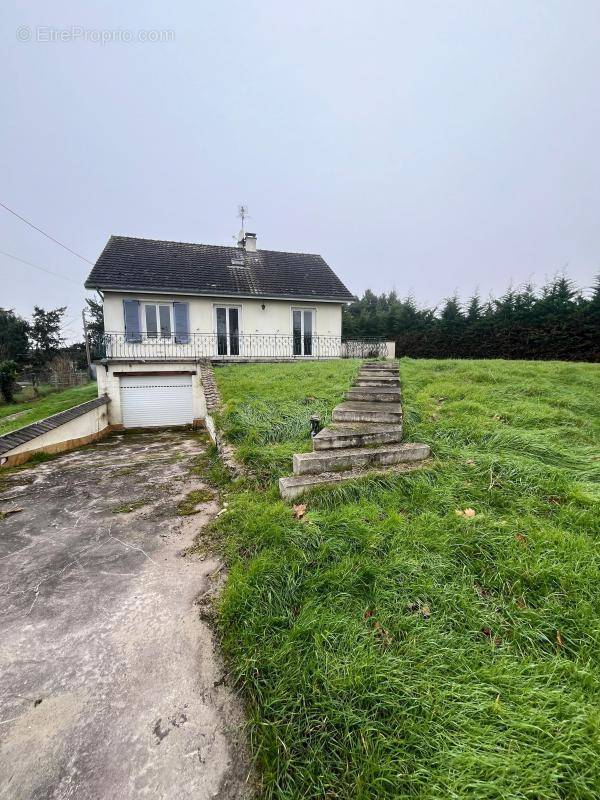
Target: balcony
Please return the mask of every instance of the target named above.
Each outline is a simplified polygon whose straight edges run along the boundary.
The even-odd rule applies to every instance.
[[[354,340],[331,336],[312,335],[306,336],[275,334],[246,334],[224,335],[213,333],[193,333],[185,335],[151,336],[143,333],[134,338],[120,332],[104,333],[93,353],[94,360],[149,361],[194,361],[203,360],[232,362],[239,361],[281,361],[347,358],[388,357],[387,341],[379,338]]]

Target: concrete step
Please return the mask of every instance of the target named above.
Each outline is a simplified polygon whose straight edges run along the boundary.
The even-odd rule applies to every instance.
[[[342,471],[358,468],[379,467],[412,461],[421,460],[427,457],[430,452],[429,446],[422,444],[402,444],[397,443],[374,447],[351,448],[295,454],[293,458],[293,474],[298,475]]]
[[[368,380],[385,380],[387,379],[399,381],[401,377],[397,374],[395,375],[391,373],[389,374],[386,373],[384,374],[372,372],[365,374],[361,373],[355,377],[357,381]]]
[[[357,378],[360,377],[367,379],[372,378],[380,378],[399,379],[399,372],[390,370],[360,370],[357,374]]]
[[[400,384],[399,376],[395,375],[377,376],[366,374],[368,375],[358,375],[353,385],[387,385],[394,386]]]
[[[398,374],[400,369],[396,366],[392,367],[378,366],[380,367],[366,367],[364,366],[359,369],[360,374],[380,373],[389,374]]]
[[[393,360],[382,360],[378,361],[372,360],[374,361],[364,361],[361,365],[361,369],[370,369],[393,368],[398,369],[399,366],[397,361]]]
[[[319,474],[315,475],[311,474],[287,476],[279,479],[279,487],[282,498],[288,500],[292,500],[311,490],[321,486],[334,485],[353,480],[392,474],[401,475],[418,469],[422,466],[419,461],[398,464],[384,469],[354,470]]]
[[[335,407],[332,413],[332,422],[363,423],[402,423],[402,411],[400,403],[386,403],[350,401],[346,401]]]
[[[378,445],[400,442],[402,437],[402,426],[397,424],[391,425],[380,425],[364,424],[338,424],[322,430],[313,438],[313,449],[317,451]]]
[[[370,386],[366,387],[353,387],[345,393],[345,399],[351,401],[360,401],[384,403],[400,403],[401,399],[400,389],[397,387],[377,387]]]
[[[357,379],[350,388],[391,388],[400,391],[401,387],[399,380],[387,380],[383,381],[375,379],[371,380]]]

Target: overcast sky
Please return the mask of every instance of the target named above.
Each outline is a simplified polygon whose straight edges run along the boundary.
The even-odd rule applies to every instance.
[[[4,2],[1,7],[0,200],[93,262],[111,233],[227,245],[238,228],[236,204],[247,202],[259,247],[321,253],[351,290],[412,292],[420,304],[436,304],[456,291],[465,298],[477,288],[483,296],[529,280],[539,283],[563,268],[581,287],[589,286],[600,269],[600,0],[431,2],[282,2],[278,0],[231,2],[69,2]],[[77,337],[88,265],[52,243],[0,208],[0,249],[71,279],[55,277],[0,255],[0,305],[29,316],[33,305],[68,306],[66,334]],[[122,29],[121,41],[94,41]],[[138,41],[157,36],[147,31],[164,31],[165,42]]]

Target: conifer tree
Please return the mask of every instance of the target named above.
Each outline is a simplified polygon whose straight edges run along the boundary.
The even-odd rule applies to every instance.
[[[482,302],[478,294],[471,296],[464,312],[459,297],[448,298],[440,309],[423,309],[418,307],[413,296],[400,299],[395,291],[377,296],[370,290],[343,311],[343,332],[347,337],[380,337],[395,341],[397,354],[418,357],[433,357],[554,359],[600,361],[600,275],[596,280],[590,297],[586,298],[565,275],[559,275],[537,291],[531,284],[518,288],[510,287],[502,296]]]

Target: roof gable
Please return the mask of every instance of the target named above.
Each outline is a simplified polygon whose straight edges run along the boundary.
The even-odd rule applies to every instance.
[[[283,297],[349,301],[355,299],[320,255],[262,250],[248,252],[241,248],[111,236],[85,283],[86,288],[122,291],[159,291],[207,295]]]

